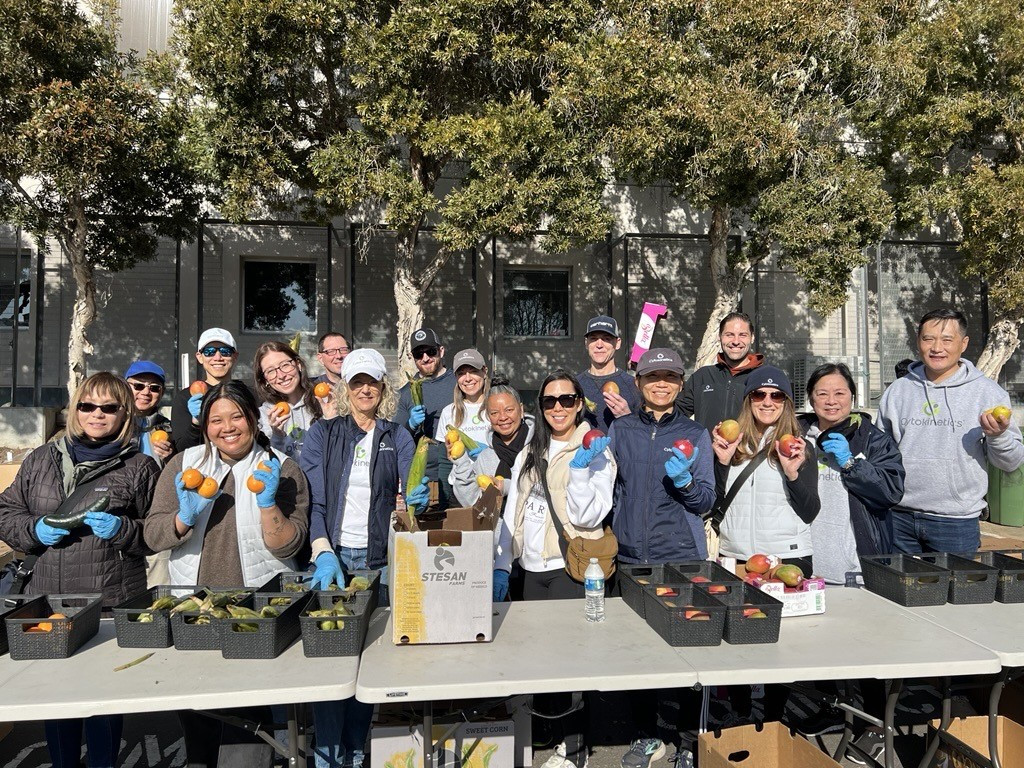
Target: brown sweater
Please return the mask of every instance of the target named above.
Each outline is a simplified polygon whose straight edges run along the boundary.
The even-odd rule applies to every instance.
[[[217,589],[244,585],[244,581],[237,541],[233,475],[229,473],[222,485],[222,492],[214,503],[204,537],[198,577],[199,584]],[[193,533],[191,529],[182,536],[178,536],[175,526],[178,504],[175,486],[175,477],[182,469],[183,453],[171,458],[161,473],[150,509],[145,520],[144,535],[147,545],[155,552],[174,549],[189,540]],[[296,535],[286,546],[268,549],[274,556],[283,559],[294,557],[308,544],[309,489],[305,476],[295,461],[288,461],[283,464],[276,500],[281,512],[296,526]]]

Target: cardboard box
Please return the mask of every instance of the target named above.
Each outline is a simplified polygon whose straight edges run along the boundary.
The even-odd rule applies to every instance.
[[[812,582],[807,590],[786,593],[784,584],[778,583],[766,583],[760,589],[783,603],[782,618],[826,613],[826,589]]]
[[[434,724],[432,731],[435,743],[434,760],[436,768],[516,768],[516,752],[513,720],[502,720],[452,724]],[[422,723],[411,726],[374,726],[371,732],[371,753],[370,768],[423,768],[423,734]],[[443,745],[438,742],[444,737]]]
[[[988,742],[988,718],[984,716],[953,719],[947,733],[940,734],[941,742],[933,764],[947,768],[991,768],[991,763]],[[1024,765],[1024,726],[1001,715],[997,724],[997,747],[1001,764],[1008,767]],[[937,720],[930,723],[929,738],[933,737],[939,725]]]
[[[393,641],[397,644],[446,643],[490,641],[493,635],[492,579],[493,575],[494,526],[497,522],[501,498],[496,489],[488,488],[473,507],[449,509],[443,519],[430,521],[428,530],[419,530],[420,519],[413,521],[412,530],[392,530],[389,545],[389,582],[392,610]]]
[[[751,725],[725,729],[718,733],[710,732],[700,734],[698,740],[698,765],[702,768],[733,768],[738,766],[744,768],[839,768],[840,764],[799,735],[791,733],[788,728],[777,722],[769,722],[761,726]]]

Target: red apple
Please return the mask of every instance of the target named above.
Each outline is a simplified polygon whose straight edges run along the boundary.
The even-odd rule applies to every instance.
[[[655,588],[655,592],[657,596],[678,596],[678,591],[672,588],[660,586]]]
[[[761,574],[767,573],[771,567],[771,563],[767,555],[758,553],[753,555],[746,561],[745,568],[747,572]]]
[[[724,585],[712,585],[706,589],[709,594],[723,594],[728,593],[728,587]]]
[[[683,453],[684,456],[688,459],[692,458],[694,447],[691,441],[684,438],[674,442],[673,447]]]
[[[779,442],[779,451],[784,457],[791,458],[794,456],[797,451],[799,443],[797,438],[791,434],[787,434],[782,436]]]
[[[589,450],[593,441],[598,438],[605,437],[605,434],[600,430],[594,429],[587,432],[582,439],[582,444],[584,448]]]
[[[729,419],[722,422],[718,427],[718,432],[721,437],[730,443],[734,442],[738,437],[740,433],[739,425],[737,421]]]
[[[688,579],[693,583],[707,583],[711,581],[709,578],[703,576],[694,576]]]

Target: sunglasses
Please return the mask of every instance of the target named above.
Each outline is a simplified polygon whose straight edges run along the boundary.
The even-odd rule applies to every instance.
[[[102,405],[89,402],[79,402],[77,405],[77,411],[85,413],[91,413],[98,409],[104,414],[111,415],[116,414],[122,407],[120,404],[112,403]]]
[[[202,355],[206,357],[214,357],[218,352],[224,357],[231,357],[236,351],[233,347],[225,345],[223,346],[217,346],[211,345],[205,347],[200,350]]]
[[[164,388],[163,385],[154,383],[146,383],[131,381],[128,382],[134,391],[138,392],[142,392],[148,389],[152,393],[156,394],[161,392]]]
[[[413,358],[418,360],[425,355],[429,357],[436,357],[439,353],[439,347],[421,347],[413,350],[412,354]]]
[[[556,404],[561,405],[565,410],[573,407],[579,399],[578,394],[564,394],[557,396],[542,396],[539,400],[542,410],[552,410]]]
[[[761,402],[768,398],[769,398],[774,402],[783,402],[787,399],[787,395],[783,392],[778,390],[773,390],[769,392],[760,390],[756,390],[750,393],[751,402]]]

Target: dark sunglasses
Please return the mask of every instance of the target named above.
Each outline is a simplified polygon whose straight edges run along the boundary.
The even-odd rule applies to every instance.
[[[122,407],[120,404],[112,403],[102,405],[84,401],[77,404],[77,411],[85,413],[91,413],[97,409],[103,413],[109,415],[116,414]]]
[[[564,394],[557,396],[542,396],[539,400],[542,410],[552,410],[556,404],[561,405],[565,410],[573,407],[579,399],[578,394]]]
[[[761,402],[767,398],[769,398],[774,402],[782,402],[786,400],[787,396],[784,392],[777,390],[767,392],[759,390],[754,390],[750,395],[752,402]]]
[[[232,347],[227,345],[221,346],[209,345],[200,350],[204,357],[213,357],[219,352],[223,357],[228,357],[234,354],[236,350]]]
[[[164,388],[162,384],[136,382],[130,381],[128,382],[134,391],[138,392],[142,392],[147,389],[152,393],[160,393]]]
[[[436,357],[439,353],[439,347],[421,347],[412,351],[413,358],[418,360],[425,355],[429,357]]]

